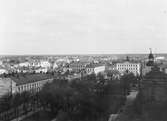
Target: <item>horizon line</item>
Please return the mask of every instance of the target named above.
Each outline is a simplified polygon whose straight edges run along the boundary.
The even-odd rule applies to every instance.
[[[150,54],[148,53],[110,53],[112,54],[106,53],[100,53],[102,54],[99,53],[95,54],[97,53],[92,53],[88,54],[84,53],[84,54],[75,53],[73,54],[0,54],[0,56],[63,56],[78,55],[127,55],[125,54],[132,55],[139,54],[143,55],[146,54]],[[167,53],[161,52],[163,53],[153,53],[154,55],[161,54],[167,54]]]

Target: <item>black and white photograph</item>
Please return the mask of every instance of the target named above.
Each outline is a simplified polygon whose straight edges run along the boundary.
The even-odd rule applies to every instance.
[[[167,0],[0,0],[0,121],[167,121]]]

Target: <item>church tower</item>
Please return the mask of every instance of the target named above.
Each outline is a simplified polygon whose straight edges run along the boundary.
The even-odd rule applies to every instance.
[[[148,57],[148,61],[146,65],[149,66],[154,66],[154,55],[152,53],[152,49],[150,47],[150,53]]]

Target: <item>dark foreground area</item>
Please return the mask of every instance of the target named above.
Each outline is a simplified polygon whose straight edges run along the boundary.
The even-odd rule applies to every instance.
[[[54,115],[48,112],[44,111],[39,111],[41,112],[36,113],[29,117],[21,121],[52,121],[50,120],[54,119]]]

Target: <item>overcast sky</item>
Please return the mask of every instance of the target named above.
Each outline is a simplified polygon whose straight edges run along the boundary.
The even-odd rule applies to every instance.
[[[167,52],[167,0],[0,0],[0,54],[101,54],[124,53],[148,53],[150,47],[157,53],[163,53]]]

